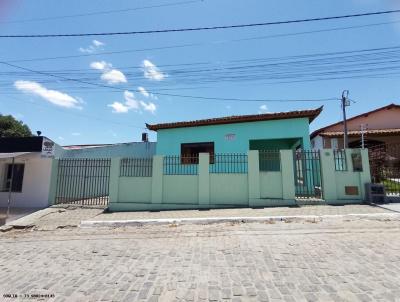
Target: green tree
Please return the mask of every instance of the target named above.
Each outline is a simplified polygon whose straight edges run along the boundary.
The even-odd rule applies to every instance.
[[[9,115],[1,115],[0,113],[0,137],[28,137],[33,136],[28,126],[26,125],[21,121],[16,120],[13,116]]]

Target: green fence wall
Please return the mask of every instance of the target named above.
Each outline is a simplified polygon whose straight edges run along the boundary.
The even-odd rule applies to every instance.
[[[253,207],[288,206],[296,204],[295,198],[294,177],[295,170],[292,150],[280,150],[280,171],[259,172],[259,151],[248,151],[248,173],[209,173],[209,154],[200,154],[199,160],[198,171],[197,175],[164,175],[163,162],[163,156],[157,155],[153,157],[152,177],[120,177],[119,172],[120,158],[113,158],[111,164],[110,197],[109,210],[114,211],[166,210],[177,209],[191,209],[237,207]],[[321,150],[321,172],[324,200],[330,204],[357,203],[363,202],[365,196],[364,187],[366,183],[371,181],[369,169],[368,154],[367,150],[346,149],[348,171],[335,171],[333,150]],[[354,172],[351,159],[351,153],[358,153],[362,154],[363,172]],[[346,195],[346,187],[356,188],[358,195]]]

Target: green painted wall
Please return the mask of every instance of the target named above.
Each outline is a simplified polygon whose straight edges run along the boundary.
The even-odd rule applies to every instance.
[[[248,191],[248,183],[247,174],[210,174],[210,204],[220,204],[242,206],[247,206],[249,198]]]
[[[168,204],[198,204],[198,176],[194,175],[163,175],[163,203]]]
[[[304,144],[304,149],[310,149],[309,128],[309,123],[308,118],[297,118],[293,119],[251,122],[231,124],[181,128],[157,130],[157,142],[156,153],[160,155],[179,155],[181,151],[181,143],[209,142],[214,142],[215,149],[215,153],[246,153],[249,149],[249,144],[250,140],[274,139],[286,139],[291,138],[296,139],[301,138]],[[234,134],[236,139],[228,141],[224,138],[228,134]]]
[[[145,203],[151,203],[152,185],[152,177],[119,177],[119,198],[118,202],[122,202],[122,203],[126,202]]]
[[[286,206],[295,205],[293,150],[281,150],[281,172],[259,172],[258,158],[258,151],[248,151],[248,173],[237,174],[215,173],[209,173],[208,155],[200,154],[199,175],[163,175],[162,156],[155,156],[153,160],[153,176],[145,178],[118,177],[119,165],[118,159],[112,159],[110,190],[110,211],[117,211],[191,209],[237,207],[251,207]],[[335,171],[333,154],[332,150],[321,150],[321,156],[322,180],[324,188],[324,196],[328,204],[361,203],[365,195],[363,189],[365,182],[370,182],[369,167],[364,166],[364,172],[353,172],[350,158],[352,152],[360,152],[360,150],[346,150],[349,168],[348,172]],[[360,194],[356,196],[345,195],[345,186],[358,186]],[[368,153],[361,150],[364,165],[368,165]]]
[[[280,172],[260,172],[260,190],[261,198],[281,199],[283,198],[283,194],[282,173]]]

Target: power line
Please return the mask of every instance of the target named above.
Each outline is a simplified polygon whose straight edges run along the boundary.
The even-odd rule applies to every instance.
[[[255,99],[227,98],[215,97],[194,96],[190,95],[185,95],[164,93],[149,91],[148,92],[154,95],[176,97],[193,99],[210,100],[228,101],[247,102],[323,102],[337,100],[337,98],[315,99],[299,99],[293,100],[281,99],[277,100]],[[52,74],[34,70],[19,66],[5,62],[0,61],[0,64],[27,71],[56,78],[61,79],[65,81],[69,81],[76,82],[93,86],[96,86],[111,89],[117,89],[123,91],[129,90],[140,93],[140,90],[135,89],[131,89],[119,88],[108,85],[101,84],[89,82],[57,75]]]
[[[43,106],[43,105],[36,103],[29,103],[29,105],[33,105],[41,107],[45,109],[61,112],[61,113],[75,116],[86,119],[92,119],[100,121],[114,124],[119,125],[126,127],[141,129],[146,129],[146,127],[144,126],[133,125],[128,123],[124,123],[108,119],[101,118],[96,116],[84,114],[68,111],[67,111],[54,107]],[[15,101],[23,103],[27,103],[28,102],[12,97],[8,96],[7,98],[9,98]]]
[[[245,63],[261,61],[273,62],[285,60],[303,59],[317,57],[324,57],[340,55],[355,54],[359,56],[363,53],[377,52],[374,54],[383,54],[392,52],[400,50],[400,45],[385,47],[373,48],[368,48],[353,50],[346,51],[324,52],[320,52],[302,55],[289,56],[273,57],[264,57],[230,60],[218,62],[218,66],[221,66],[221,63],[234,63],[247,62]],[[200,62],[185,63],[173,64],[164,64],[156,65],[160,67],[193,66],[194,65],[204,65],[214,63],[211,61],[202,61]],[[143,69],[139,66],[115,66],[115,68],[122,70],[129,69]],[[83,69],[63,69],[62,72],[77,71],[86,71],[87,68]],[[31,58],[26,60],[7,60],[8,63],[31,61]],[[58,72],[58,70],[46,70],[42,72]],[[37,60],[42,60],[51,59],[57,57],[52,57],[48,58],[40,58]],[[329,61],[332,62],[332,58],[329,58]],[[289,64],[294,63],[292,62],[288,62]],[[344,57],[340,57],[341,60]]]
[[[254,80],[259,81],[265,79],[283,79],[316,76],[331,76],[338,73],[369,74],[378,71],[394,70],[400,68],[395,63],[400,63],[400,50],[398,45],[394,47],[386,47],[336,52],[317,53],[298,56],[277,57],[267,58],[254,58],[226,61],[227,65],[218,63],[218,66],[198,69],[182,69],[166,71],[169,75],[181,83],[190,82],[194,82],[198,84],[203,80],[208,83],[213,82],[248,80]],[[81,77],[77,80],[94,82],[97,78],[97,73],[79,72],[75,73],[69,71],[80,71],[78,70],[60,70],[52,71],[42,71],[48,77],[47,73],[52,73],[60,76],[77,75]],[[7,84],[9,76],[28,77],[32,72],[0,72],[0,76],[7,76]],[[124,69],[121,69],[130,79],[137,80],[143,77],[137,72],[133,73]],[[43,83],[53,83],[52,81],[39,79]],[[178,64],[181,65],[192,65],[197,63]],[[174,66],[171,64],[162,66]],[[32,80],[38,80],[34,76]],[[113,91],[121,91],[115,89],[115,85]]]
[[[84,57],[90,57],[104,55],[111,55],[129,53],[141,52],[148,51],[165,50],[182,48],[193,47],[208,45],[215,45],[238,42],[253,41],[277,38],[311,34],[318,33],[338,31],[355,29],[372,27],[400,23],[400,20],[394,20],[396,21],[382,22],[351,26],[341,27],[336,27],[324,29],[317,30],[296,32],[290,33],[259,36],[238,39],[224,40],[215,41],[199,43],[193,43],[164,46],[149,48],[129,49],[125,50],[113,51],[109,51],[85,54],[60,56],[46,57],[23,59],[8,60],[8,62],[25,62],[42,61],[53,60],[70,59]]]
[[[68,15],[49,17],[38,18],[18,20],[12,21],[4,21],[0,22],[1,23],[13,24],[18,23],[24,23],[35,22],[55,20],[80,17],[102,15],[118,13],[122,13],[148,9],[174,6],[185,5],[195,3],[202,2],[202,0],[194,0],[190,1],[185,1],[170,3],[155,5],[138,7],[121,9],[104,11],[100,11],[94,12]]]
[[[187,28],[173,29],[164,29],[140,31],[113,32],[91,33],[80,33],[58,34],[27,34],[5,35],[0,35],[0,38],[48,38],[71,37],[94,36],[106,36],[129,35],[152,34],[162,33],[183,32],[205,31],[212,30],[232,29],[241,28],[245,28],[276,25],[291,24],[305,23],[322,21],[355,18],[370,16],[384,15],[389,14],[400,13],[400,9],[398,10],[392,10],[372,12],[353,14],[336,16],[301,19],[280,21],[268,22],[255,23],[232,25]]]

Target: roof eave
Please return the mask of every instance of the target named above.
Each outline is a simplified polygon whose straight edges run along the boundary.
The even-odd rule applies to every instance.
[[[288,115],[292,112],[285,113],[279,113],[275,116],[272,114],[265,119],[260,119],[260,115],[256,115],[242,116],[243,120],[232,120],[221,118],[219,121],[218,119],[213,121],[205,120],[172,123],[158,124],[151,125],[147,123],[146,124],[147,129],[155,131],[166,129],[184,128],[215,125],[231,124],[251,122],[255,122],[277,120],[285,119],[304,118],[308,118],[310,123],[316,119],[323,110],[323,106],[319,107],[319,108],[311,110],[297,111],[299,112],[293,111],[292,114],[294,115]],[[283,114],[288,114],[285,117]]]

